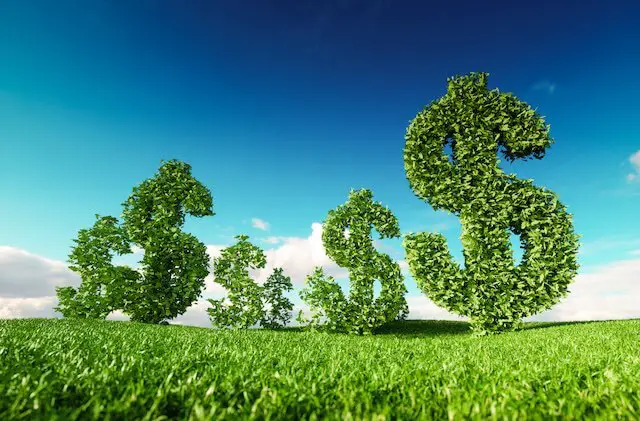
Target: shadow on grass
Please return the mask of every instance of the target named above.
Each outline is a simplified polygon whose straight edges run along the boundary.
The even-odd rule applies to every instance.
[[[397,321],[373,330],[375,335],[391,335],[407,337],[429,337],[445,335],[449,335],[472,334],[470,323],[462,321],[434,320],[408,320],[404,321]],[[594,321],[578,321],[556,322],[526,322],[522,328],[513,332],[534,330],[569,325],[580,325],[596,323],[602,323],[603,321],[598,320]]]
[[[396,321],[381,327],[374,330],[374,334],[379,335],[391,335],[417,337],[427,337],[443,335],[448,335],[471,334],[470,325],[468,322],[459,321],[437,320],[407,320],[403,321]]]
[[[395,321],[384,326],[374,329],[373,334],[376,336],[394,336],[410,338],[423,337],[430,337],[450,335],[471,335],[472,333],[469,322],[463,321],[441,320],[407,320],[403,321]],[[579,325],[608,322],[603,320],[594,320],[592,321],[541,322],[525,322],[523,328],[512,333],[570,325]],[[310,330],[303,326],[288,326],[281,329],[270,330],[270,332],[282,334],[293,334],[308,331]],[[349,335],[345,332],[329,332],[338,335]],[[324,331],[322,328],[318,331]]]
[[[372,333],[377,336],[388,335],[415,337],[426,337],[442,335],[461,334],[467,334],[471,333],[469,323],[465,322],[438,320],[406,320],[404,321],[396,321],[375,329]],[[285,329],[275,330],[272,332],[289,333],[309,331],[307,328],[300,326],[294,327],[286,327]],[[347,332],[331,332],[340,335],[347,335]]]
[[[375,329],[372,333],[377,336],[381,336],[390,335],[402,337],[431,337],[449,335],[471,335],[472,333],[469,322],[462,321],[440,320],[406,320],[404,321],[396,321]],[[568,325],[582,325],[607,322],[602,320],[595,320],[593,321],[577,321],[555,322],[525,322],[523,328],[513,332],[518,332],[549,328]],[[297,327],[295,328],[287,328],[286,331],[302,331],[304,328]]]

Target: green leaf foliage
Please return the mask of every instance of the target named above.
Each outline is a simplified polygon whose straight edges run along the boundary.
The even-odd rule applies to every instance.
[[[112,250],[121,255],[131,253],[129,242],[125,231],[119,226],[116,217],[95,215],[97,220],[91,229],[80,229],[78,238],[73,240],[77,243],[69,256],[70,269],[79,273],[82,280],[81,284],[77,289],[72,287],[56,287],[59,302],[55,310],[59,311],[64,317],[75,318],[92,318],[103,319],[114,310],[123,308],[127,296],[127,292],[135,282],[139,280],[139,273],[127,266],[115,266],[110,263],[113,257]]]
[[[200,295],[204,284],[204,279],[209,271],[209,258],[206,252],[206,246],[194,236],[180,231],[187,213],[196,217],[201,217],[215,214],[212,210],[212,196],[208,189],[191,175],[191,165],[179,161],[171,160],[161,166],[157,174],[133,189],[133,193],[123,204],[123,224],[133,241],[146,251],[141,263],[144,276],[141,282],[137,285],[135,299],[126,305],[125,312],[131,315],[131,320],[154,323],[173,318],[185,312]]]
[[[392,238],[401,236],[397,220],[393,214],[379,203],[373,202],[371,190],[363,189],[356,191],[352,190],[346,203],[329,212],[323,228],[323,243],[328,256],[339,265],[348,269],[350,277],[350,293],[347,299],[333,279],[325,280],[322,271],[317,268],[313,275],[308,278],[308,286],[311,290],[303,293],[312,307],[320,307],[322,311],[314,308],[313,324],[317,322],[325,315],[332,329],[343,329],[356,334],[370,334],[374,329],[398,318],[405,318],[408,310],[404,296],[406,289],[399,265],[388,256],[375,250],[371,238],[371,229],[375,228],[380,234],[380,238]],[[381,292],[379,297],[374,299],[373,284],[375,280],[380,280]],[[348,239],[345,234],[345,229],[349,229]]]
[[[293,304],[288,298],[283,295],[284,291],[291,291],[293,287],[290,277],[284,276],[282,268],[274,268],[273,272],[267,279],[263,286],[263,303],[269,305],[269,311],[265,310],[264,315],[260,322],[261,326],[272,329],[277,329],[286,326],[291,316],[291,312],[293,309]]]
[[[247,328],[257,323],[265,318],[262,299],[263,287],[256,283],[249,275],[247,268],[265,268],[266,260],[263,250],[248,241],[248,235],[240,235],[235,237],[238,241],[234,245],[222,250],[220,258],[214,258],[214,281],[224,287],[228,292],[226,299],[217,300],[207,299],[213,306],[207,310],[213,326],[223,328]]]
[[[191,165],[171,159],[162,165],[156,175],[135,188],[124,205],[122,226],[118,226],[116,218],[106,217],[99,219],[91,230],[80,230],[77,245],[70,256],[72,270],[80,272],[83,281],[77,291],[70,287],[58,288],[59,310],[65,317],[81,317],[104,318],[112,311],[118,309],[129,315],[132,321],[159,323],[182,314],[199,296],[204,285],[204,279],[208,272],[208,257],[205,246],[192,235],[180,231],[184,222],[185,212],[193,216],[213,215],[211,195],[207,188],[191,176]],[[112,266],[110,249],[122,254],[130,253],[130,243],[136,244],[146,252],[141,262],[141,273],[125,266]]]
[[[496,155],[500,146],[507,161],[534,157],[540,160],[553,141],[549,136],[549,127],[531,107],[509,94],[487,89],[487,73],[472,73],[467,76],[449,78],[447,94],[434,101],[416,116],[407,129],[404,162],[407,178],[415,194],[436,209],[444,209],[459,216],[462,224],[461,240],[464,248],[465,270],[450,257],[444,236],[433,233],[408,234],[403,241],[411,273],[424,293],[437,304],[453,312],[470,318],[473,331],[479,334],[512,330],[521,326],[521,319],[549,308],[567,294],[567,288],[577,273],[578,236],[574,234],[571,217],[553,192],[534,186],[531,180],[521,180],[502,171]],[[516,267],[509,239],[510,232],[520,236],[524,251],[521,263]],[[453,151],[453,165],[442,151],[449,141]]]
[[[348,304],[340,287],[331,276],[326,279],[322,267],[319,266],[314,268],[314,272],[306,278],[306,287],[301,290],[299,294],[301,299],[309,305],[311,312],[311,318],[307,318],[303,316],[302,311],[299,312],[297,320],[300,324],[306,324],[313,329],[321,327],[334,331],[339,330],[341,331],[349,329],[347,317],[348,309]]]

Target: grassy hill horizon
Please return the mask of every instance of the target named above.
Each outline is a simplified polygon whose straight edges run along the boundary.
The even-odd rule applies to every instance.
[[[377,330],[375,335],[361,336],[304,330],[301,326],[272,331],[260,329],[220,330],[194,326],[154,325],[123,321],[48,319],[0,320],[0,401],[0,419],[138,419],[155,420],[178,419],[514,419],[638,419],[640,415],[640,319],[603,321],[555,322],[528,322],[520,331],[480,337],[472,336],[467,321],[415,320],[397,321]]]

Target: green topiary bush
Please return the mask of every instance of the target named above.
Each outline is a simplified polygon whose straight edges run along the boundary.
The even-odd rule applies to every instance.
[[[69,256],[70,269],[80,274],[82,281],[78,288],[70,287],[56,287],[58,298],[58,306],[54,308],[66,318],[87,318],[104,319],[114,310],[121,309],[127,305],[128,292],[140,279],[140,274],[128,266],[115,266],[111,263],[114,251],[121,255],[131,253],[130,244],[126,231],[119,225],[117,219],[111,216],[104,216],[96,215],[96,221],[91,229],[81,229],[78,234],[78,238],[73,240],[76,244]]]
[[[540,116],[525,103],[511,95],[487,89],[487,73],[472,73],[467,76],[449,78],[447,94],[434,101],[416,116],[407,129],[404,162],[407,178],[415,194],[436,209],[444,209],[459,216],[462,224],[461,240],[464,247],[465,270],[450,257],[444,236],[433,233],[408,234],[403,241],[410,270],[418,285],[431,300],[450,311],[470,318],[473,331],[479,334],[512,330],[521,325],[521,319],[549,308],[567,294],[567,287],[577,273],[578,236],[574,234],[571,217],[553,192],[534,186],[531,180],[520,180],[501,171],[496,154],[501,146],[506,159],[510,161],[532,157],[540,159],[552,142],[548,126]],[[515,266],[509,239],[510,231],[520,236],[524,253],[520,265]],[[442,151],[448,142],[453,149],[453,164]]]
[[[260,325],[266,328],[277,329],[286,326],[291,317],[291,312],[293,309],[293,304],[288,298],[283,295],[284,291],[291,291],[293,287],[290,277],[283,275],[283,268],[274,268],[273,273],[268,277],[263,286],[263,304],[268,304],[270,308],[265,310],[263,317],[261,318]]]
[[[219,258],[214,259],[214,281],[224,287],[228,292],[228,296],[224,299],[208,299],[212,306],[207,311],[213,326],[221,328],[247,328],[259,322],[264,316],[262,297],[262,287],[255,282],[249,275],[247,268],[264,268],[266,264],[266,257],[261,249],[250,242],[247,235],[239,235],[234,237],[239,241],[232,246],[223,249]]]
[[[123,224],[119,226],[116,218],[109,216],[99,218],[90,230],[80,230],[76,246],[70,255],[71,269],[80,273],[82,282],[79,288],[68,287],[56,288],[60,303],[56,309],[66,317],[81,317],[104,318],[113,310],[121,310],[130,316],[131,320],[156,324],[184,313],[200,295],[208,269],[208,258],[205,245],[192,235],[181,231],[186,212],[197,217],[213,215],[211,192],[191,175],[191,165],[171,159],[162,165],[156,175],[137,186],[123,206]],[[123,254],[130,253],[131,242],[144,249],[145,254],[141,262],[141,273],[126,266],[113,266],[111,250]]]
[[[321,268],[316,268],[315,272],[308,278],[308,289],[301,293],[301,297],[312,307],[314,324],[324,315],[328,320],[328,325],[331,329],[342,330],[357,334],[369,334],[375,328],[399,318],[405,318],[408,312],[408,307],[404,296],[406,289],[399,265],[387,255],[376,251],[371,240],[371,230],[373,226],[381,234],[380,238],[391,238],[401,236],[397,220],[393,214],[379,203],[373,202],[371,191],[363,189],[358,191],[351,191],[347,202],[330,211],[324,224],[322,237],[324,247],[329,257],[342,267],[349,268],[350,288],[349,299],[345,298],[341,289],[331,278],[325,279]],[[379,280],[381,285],[381,295],[374,300],[373,286],[374,280]],[[346,228],[350,229],[348,239],[345,234]]]

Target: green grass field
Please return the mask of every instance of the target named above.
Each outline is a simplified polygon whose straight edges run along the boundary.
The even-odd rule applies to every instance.
[[[21,319],[0,321],[0,420],[37,419],[79,420],[244,419],[478,419],[541,420],[564,419],[640,419],[640,320],[575,323],[529,323],[523,331],[486,337],[471,337],[466,323],[437,321],[403,321],[387,327],[374,336],[362,337],[287,329],[283,331],[222,331],[193,327],[148,325],[115,321]]]

